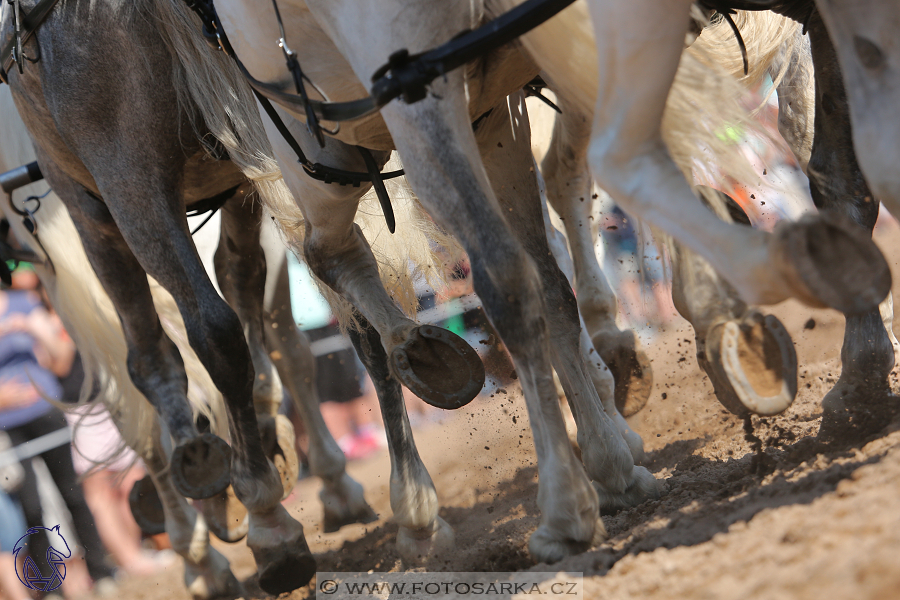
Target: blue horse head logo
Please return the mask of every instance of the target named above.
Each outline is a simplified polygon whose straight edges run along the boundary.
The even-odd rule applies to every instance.
[[[39,557],[26,556],[20,570],[17,562],[16,573],[21,583],[31,589],[42,592],[50,592],[60,587],[66,575],[65,559],[71,558],[72,553],[66,541],[59,531],[60,525],[53,528],[37,527],[30,528],[17,542],[14,548],[13,553],[17,560],[20,552],[27,545],[26,540],[31,536],[44,531],[48,538],[49,546],[46,557],[46,565],[38,566],[34,559]]]

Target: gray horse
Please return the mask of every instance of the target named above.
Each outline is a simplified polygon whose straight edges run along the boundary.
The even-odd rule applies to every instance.
[[[231,482],[236,496],[249,512],[248,542],[260,565],[260,584],[272,593],[292,589],[310,578],[316,567],[299,525],[279,503],[292,479],[286,471],[284,484],[269,456],[283,467],[292,448],[279,446],[278,420],[274,418],[282,394],[276,371],[266,351],[262,304],[266,273],[265,260],[259,244],[260,206],[246,198],[252,186],[229,161],[211,157],[172,83],[173,59],[154,28],[146,26],[153,17],[128,3],[111,1],[98,6],[75,2],[58,5],[26,48],[26,54],[42,57],[22,74],[12,71],[10,82],[16,104],[36,144],[37,155],[45,177],[67,206],[91,264],[119,314],[127,343],[129,376],[154,407],[175,443],[169,471],[177,490],[191,498],[209,498],[222,493]],[[232,447],[210,433],[198,434],[187,398],[187,378],[179,350],[165,333],[155,311],[147,276],[153,277],[172,295],[183,318],[189,342],[226,402]],[[225,202],[221,242],[216,264],[225,303],[210,283],[192,242],[184,210],[196,202]]]

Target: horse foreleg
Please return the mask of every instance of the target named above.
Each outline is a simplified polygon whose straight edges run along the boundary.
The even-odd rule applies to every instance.
[[[401,557],[408,566],[418,565],[432,558],[440,559],[455,547],[453,529],[438,515],[439,503],[434,485],[417,451],[407,413],[400,383],[391,373],[386,352],[376,330],[363,320],[360,330],[350,330],[350,337],[375,386],[379,400],[386,431],[391,463],[390,496],[394,520],[399,526],[397,545]]]
[[[634,505],[659,494],[655,479],[646,469],[634,466],[633,457],[619,432],[615,418],[619,413],[607,414],[597,393],[605,393],[608,401],[612,399],[612,387],[607,378],[597,390],[582,352],[581,323],[576,302],[569,283],[551,254],[546,235],[538,182],[530,149],[530,129],[522,93],[509,96],[508,110],[498,106],[481,124],[476,135],[487,174],[507,221],[536,265],[548,310],[547,317],[553,363],[564,388],[578,427],[578,441],[585,466],[600,497],[600,508],[611,509]],[[602,362],[595,359],[592,364],[599,369]],[[625,423],[625,431],[633,433]]]

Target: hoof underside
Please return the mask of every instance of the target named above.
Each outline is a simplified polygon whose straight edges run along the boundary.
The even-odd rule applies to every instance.
[[[147,476],[135,482],[129,494],[129,503],[132,514],[136,522],[144,534],[150,536],[157,535],[165,532],[165,517],[162,504],[151,478]]]
[[[630,330],[611,335],[602,333],[595,336],[593,342],[595,348],[613,375],[615,382],[615,405],[623,417],[630,417],[642,410],[648,401],[653,385],[652,367],[649,358],[637,342],[636,335]]]
[[[714,385],[717,397],[723,406],[736,415],[743,416],[750,413],[765,416],[769,416],[781,413],[791,405],[797,393],[797,357],[791,338],[778,319],[771,315],[765,316],[756,311],[751,311],[739,321],[728,321],[714,325],[707,334],[706,354],[707,364],[703,365]]]
[[[224,491],[230,483],[231,449],[222,439],[210,433],[205,433],[184,444],[177,446],[173,452],[170,463],[170,472],[173,483],[178,491],[187,498],[198,499],[210,498]]]
[[[478,354],[460,337],[446,330],[433,326],[420,326],[412,331],[406,341],[391,352],[391,365],[393,373],[406,387],[429,404],[442,409],[456,409],[466,405],[477,396],[484,386],[485,369]]]

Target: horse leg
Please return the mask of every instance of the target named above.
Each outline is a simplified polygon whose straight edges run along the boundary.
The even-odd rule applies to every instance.
[[[588,168],[587,155],[590,138],[590,118],[580,114],[574,105],[561,101],[562,113],[556,117],[550,146],[540,168],[546,184],[547,198],[564,223],[574,265],[576,290],[579,310],[585,323],[591,344],[612,373],[615,380],[615,404],[625,416],[633,415],[645,405],[652,388],[652,370],[649,359],[643,350],[635,333],[631,330],[621,331],[616,324],[617,300],[597,260],[591,224],[592,190],[593,181]]]
[[[408,180],[430,214],[462,243],[470,258],[475,289],[488,316],[512,356],[525,397],[538,456],[539,483],[538,504],[542,512],[541,524],[528,543],[532,555],[537,561],[557,561],[574,552],[583,551],[604,536],[597,495],[569,443],[552,376],[547,311],[537,269],[503,217],[478,154],[478,146],[472,132],[463,71],[457,70],[436,81],[429,88],[432,94],[415,104],[391,103],[381,111],[400,154]],[[378,67],[378,60],[400,47],[424,48],[451,31],[465,30],[475,22],[475,15],[450,4],[431,4],[426,11],[412,11],[402,2],[381,2],[376,5],[315,0],[306,3],[350,63],[357,77],[363,80]],[[607,439],[617,446],[616,459],[631,461],[629,450],[615,432]]]
[[[176,346],[165,334],[156,314],[145,272],[128,246],[105,204],[64,174],[37,148],[44,176],[67,206],[93,268],[117,310],[128,347],[128,368],[130,377],[139,391],[144,395],[167,425],[176,446],[172,468],[178,475],[174,480],[181,493],[189,497],[204,498],[220,492],[227,487],[230,477],[229,472],[230,450],[222,440],[211,435],[199,435],[194,426],[191,408],[187,399],[187,380],[181,358]]]
[[[643,442],[639,435],[631,429],[617,406],[616,384],[612,372],[599,355],[589,335],[580,305],[579,306],[579,346],[588,372],[606,413],[613,421],[630,450],[635,464],[641,465],[645,458]],[[540,191],[542,214],[548,245],[560,269],[570,285],[575,278],[575,266],[569,251],[566,238],[552,224],[547,206],[547,202],[543,179],[540,173],[536,174]]]
[[[443,409],[453,409],[465,405],[480,392],[484,384],[484,367],[476,352],[461,338],[446,330],[430,325],[420,326],[406,317],[384,288],[378,274],[377,264],[368,243],[354,220],[359,200],[369,187],[344,191],[340,186],[323,184],[312,180],[302,169],[296,168],[296,156],[266,114],[260,109],[274,152],[286,181],[296,198],[302,198],[306,230],[303,251],[305,260],[316,277],[346,300],[376,328],[390,358],[392,372],[408,388],[428,403]],[[325,149],[319,148],[310,138],[304,124],[289,117],[285,118],[310,160],[358,172],[366,170],[365,162],[357,149],[330,138],[326,139]],[[383,167],[388,157],[388,153],[378,153]]]
[[[156,347],[171,347],[170,356],[178,356],[173,344],[163,335],[158,320],[134,309],[144,295],[149,308],[152,304],[143,271],[154,277],[173,296],[184,319],[188,339],[227,403],[231,431],[231,482],[237,497],[250,513],[248,541],[260,567],[260,586],[269,591],[288,591],[306,583],[315,571],[315,563],[303,537],[301,525],[289,516],[280,501],[284,491],[277,472],[263,452],[252,402],[253,371],[250,356],[238,318],[212,286],[192,243],[182,207],[148,206],[145,197],[177,198],[176,177],[161,179],[148,172],[149,176],[137,183],[132,179],[96,177],[99,190],[117,203],[104,204],[82,191],[73,216],[94,267],[117,308],[130,341],[134,336],[130,327],[157,328]],[[180,445],[173,454],[171,473],[177,486],[189,488],[216,475],[223,480],[213,492],[221,492],[228,484],[228,455],[223,452],[221,459],[205,449],[214,445],[187,448],[194,454],[185,454],[178,434],[173,434]],[[167,382],[158,374],[160,364],[172,369],[172,359],[158,351],[147,356],[135,352],[132,376],[138,389],[152,399]],[[177,380],[179,398],[184,398],[187,384],[182,367]],[[104,260],[117,260],[123,254],[131,260],[107,269]],[[186,401],[182,400],[187,414],[189,431],[194,431]],[[227,449],[220,439],[208,434],[200,440],[215,439]],[[153,222],[152,236],[145,228],[147,222]],[[48,179],[55,189],[59,186],[51,174]],[[129,225],[122,231],[115,225],[124,223]],[[110,258],[112,248],[119,248],[114,258]]]
[[[359,329],[350,330],[350,337],[376,388],[385,425],[391,462],[390,495],[394,521],[399,525],[397,546],[404,563],[409,566],[419,565],[431,558],[446,556],[455,546],[453,530],[438,514],[439,504],[435,487],[417,451],[407,413],[400,383],[391,373],[387,354],[377,332],[369,323],[361,319]]]
[[[805,173],[811,156],[814,135],[815,103],[814,69],[809,38],[800,27],[795,33],[790,55],[783,52],[768,68],[769,75],[775,80],[784,68],[784,74],[777,87],[778,113],[778,129]]]
[[[853,144],[849,107],[837,54],[818,11],[814,11],[807,24],[815,69],[816,112],[815,117],[815,136],[808,171],[813,199],[819,210],[842,213],[871,235],[879,213],[879,202],[873,196],[860,170]],[[846,314],[845,334],[841,352],[842,370],[839,380],[822,401],[826,416],[822,428],[840,424],[847,425],[852,415],[855,427],[865,430],[881,425],[881,417],[877,414],[878,400],[892,396],[888,377],[894,366],[896,342],[891,325],[893,314],[892,298],[890,294],[879,309]]]
[[[260,242],[262,207],[256,202],[245,197],[250,188],[246,187],[238,191],[235,197],[222,206],[220,242],[214,256],[216,276],[223,296],[240,318],[249,349],[255,375],[253,386],[254,407],[265,453],[278,469],[284,490],[283,497],[287,497],[293,489],[299,472],[299,461],[296,454],[294,429],[289,420],[277,412],[283,397],[282,382],[266,349],[265,341],[263,308],[267,270],[265,257]]]
[[[636,504],[648,498],[656,498],[659,493],[655,479],[646,469],[634,466],[632,456],[618,431],[614,416],[606,413],[598,395],[603,392],[612,401],[611,387],[608,383],[598,389],[593,383],[581,347],[581,323],[576,302],[569,283],[550,251],[546,237],[538,183],[530,148],[530,128],[523,95],[519,93],[509,97],[508,108],[495,107],[490,115],[481,122],[476,134],[486,171],[507,221],[536,265],[547,306],[547,321],[553,364],[563,385],[578,427],[578,442],[582,452],[582,459],[599,495],[601,509],[615,509]]]
[[[312,474],[321,478],[324,486],[319,495],[324,511],[323,529],[326,533],[337,531],[346,524],[371,522],[378,517],[365,500],[362,486],[346,473],[346,458],[324,423],[319,406],[320,402],[315,383],[315,358],[311,351],[308,336],[298,329],[292,314],[286,256],[283,244],[276,236],[270,236],[277,247],[264,246],[266,255],[268,279],[265,306],[266,342],[273,362],[294,401],[294,405],[305,425],[309,436],[309,463]]]
[[[158,426],[152,434],[154,445],[142,457],[159,498],[165,515],[165,530],[168,534],[173,550],[185,560],[184,578],[186,587],[194,600],[208,600],[221,597],[236,597],[242,594],[241,586],[232,573],[227,559],[209,544],[209,532],[203,516],[196,511],[176,490],[169,475],[168,463]]]
[[[676,72],[688,25],[690,0],[666,4],[672,14],[660,19],[659,3],[642,0],[625,4],[612,0],[594,0],[590,3],[600,72],[589,160],[595,177],[623,209],[646,222],[671,234],[678,242],[709,260],[749,304],[770,304],[793,296],[813,306],[830,306],[846,312],[860,312],[874,307],[884,299],[890,288],[889,270],[878,248],[857,229],[833,216],[821,215],[779,225],[774,235],[724,222],[699,202],[668,152],[660,130],[667,96]],[[632,29],[640,27],[640,36]]]
[[[393,463],[391,485],[391,506],[400,529],[398,536],[398,549],[404,561],[413,564],[448,551],[453,545],[453,530],[437,515],[439,506],[433,484],[415,448],[395,365],[388,364],[396,349],[420,328],[430,337],[450,333],[431,326],[418,327],[401,312],[387,294],[378,276],[375,260],[365,239],[353,222],[359,199],[366,190],[321,184],[292,168],[296,161],[291,150],[272,128],[272,147],[286,181],[296,198],[304,200],[303,208],[307,229],[304,250],[313,273],[335,290],[349,298],[357,312],[354,316],[362,332],[356,335],[351,327],[351,338],[359,337],[357,350],[376,388],[380,400]],[[339,142],[327,138],[324,152],[310,144],[302,123],[289,123],[299,141],[309,144],[310,159],[343,168],[358,170],[364,168],[358,154]],[[435,373],[450,368],[438,361],[433,364]],[[368,325],[373,315],[380,319],[380,326]]]
[[[900,24],[900,13],[892,0],[849,1],[845,0],[819,0],[816,4],[835,48],[840,70],[843,74],[852,127],[852,138],[860,168],[875,197],[882,201],[893,215],[900,215],[900,173],[896,167],[900,158],[897,141],[900,137],[896,109],[900,95],[900,79],[896,66],[900,57],[900,48],[896,43],[896,32]],[[816,64],[816,77],[819,78],[819,68]]]
[[[698,364],[709,377],[719,401],[728,410],[740,416],[749,414],[772,415],[785,411],[794,400],[797,390],[797,356],[790,336],[777,318],[747,307],[728,283],[722,279],[709,263],[695,253],[673,242],[670,246],[673,268],[673,302],[679,312],[694,328]],[[744,224],[749,227],[749,222],[744,215]]]

